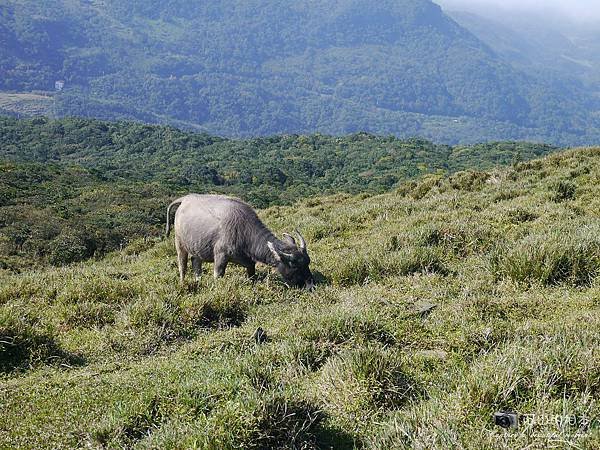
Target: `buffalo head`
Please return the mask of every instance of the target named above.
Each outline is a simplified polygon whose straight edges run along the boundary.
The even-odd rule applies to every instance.
[[[278,243],[268,242],[267,244],[276,262],[276,267],[286,283],[298,287],[304,287],[309,290],[313,290],[315,285],[313,276],[309,268],[310,260],[306,247],[306,242],[300,233],[296,231],[298,239],[298,244],[291,235],[284,233],[284,239]]]

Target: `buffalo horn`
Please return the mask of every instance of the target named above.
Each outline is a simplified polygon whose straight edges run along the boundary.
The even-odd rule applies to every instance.
[[[299,248],[301,251],[305,251],[306,249],[306,244],[305,240],[298,230],[297,228],[295,231],[296,235],[297,234],[299,242],[300,243]]]

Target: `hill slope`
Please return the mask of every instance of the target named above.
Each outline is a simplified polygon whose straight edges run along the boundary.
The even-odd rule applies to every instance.
[[[248,282],[240,269],[230,268],[224,279],[215,281],[208,275],[198,284],[179,288],[172,242],[145,243],[99,261],[17,275],[0,275],[0,441],[11,447],[49,448],[95,446],[150,448],[180,447],[221,448],[353,448],[543,448],[555,446],[599,447],[600,387],[600,148],[570,151],[490,173],[460,172],[447,179],[428,177],[402,185],[397,192],[366,198],[344,195],[308,200],[293,207],[273,207],[260,214],[278,233],[298,225],[306,236],[320,284],[314,294],[284,288],[264,267],[256,284]],[[520,429],[507,431],[493,425],[492,412],[509,409],[522,414]],[[258,345],[252,336],[260,325],[269,339]]]
[[[173,128],[126,123],[109,123],[86,119],[70,119],[51,121],[38,118],[31,120],[0,119],[0,268],[14,268],[50,263],[58,265],[100,255],[120,247],[136,237],[159,235],[163,229],[165,208],[173,198],[187,192],[209,192],[235,194],[258,207],[289,203],[305,197],[334,192],[377,193],[392,189],[403,181],[427,173],[446,173],[468,168],[485,168],[533,158],[557,150],[552,146],[509,142],[454,148],[416,139],[403,141],[392,137],[379,137],[362,133],[340,138],[319,135],[305,136],[292,135],[237,141],[180,131]]]
[[[537,140],[570,145],[596,142],[599,138],[596,112],[599,101],[575,81],[525,75],[501,60],[492,50],[441,12],[440,7],[428,0],[386,0],[375,3],[364,0],[338,0],[321,4],[310,0],[291,3],[283,0],[202,2],[126,1],[121,0],[78,2],[55,0],[32,2],[9,0],[0,16],[0,35],[6,44],[0,49],[0,90],[53,89],[55,80],[65,80],[66,90],[57,94],[54,114],[133,119],[176,125],[231,136],[318,132],[341,134],[362,131],[424,137],[448,143],[506,139]]]

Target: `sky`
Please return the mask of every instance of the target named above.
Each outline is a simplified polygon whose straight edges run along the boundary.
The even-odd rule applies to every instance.
[[[432,0],[448,10],[463,10],[481,13],[490,13],[490,8],[495,9],[497,8],[506,10],[508,12],[531,12],[539,14],[555,19],[566,17],[573,21],[586,23],[595,22],[600,22],[600,0]]]

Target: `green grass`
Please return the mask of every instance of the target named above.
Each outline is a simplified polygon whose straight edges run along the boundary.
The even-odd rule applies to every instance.
[[[277,233],[298,226],[306,235],[319,285],[314,294],[286,288],[275,274],[263,266],[255,283],[247,280],[242,269],[230,266],[225,278],[213,281],[209,264],[200,282],[179,286],[172,240],[140,243],[96,261],[18,274],[0,273],[0,442],[7,447],[44,448],[103,447],[116,448],[506,448],[597,448],[600,443],[600,148],[570,151],[489,173],[464,172],[447,179],[426,179],[401,186],[396,192],[375,196],[336,196],[308,199],[292,207],[271,207],[260,214]],[[504,430],[493,425],[492,413],[510,409],[524,415],[518,430]],[[252,336],[258,327],[264,328],[268,339],[260,345]],[[556,192],[575,192],[557,201]]]
[[[529,235],[515,243],[507,243],[494,254],[491,261],[492,269],[500,277],[507,277],[520,282],[540,282],[547,285],[566,283],[576,286],[583,286],[590,285],[600,273],[600,229],[596,223],[591,227],[586,219],[582,224],[570,223],[568,227],[559,227],[544,233]]]

